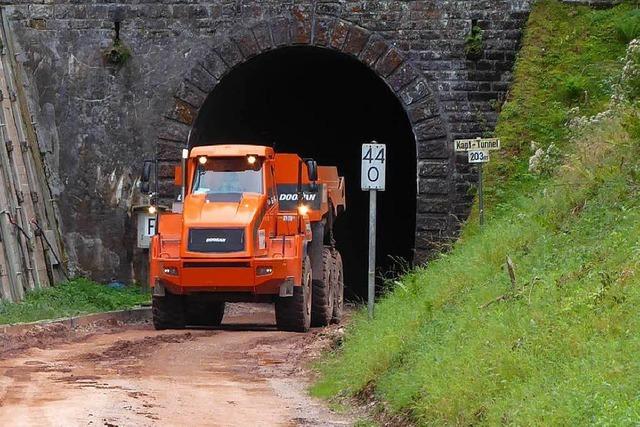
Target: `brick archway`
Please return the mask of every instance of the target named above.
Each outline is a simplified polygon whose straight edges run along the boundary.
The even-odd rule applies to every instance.
[[[437,99],[425,77],[397,48],[381,37],[366,29],[341,19],[327,16],[313,16],[296,10],[289,16],[272,19],[241,29],[230,36],[216,40],[207,55],[199,60],[183,79],[176,92],[172,104],[163,119],[158,133],[157,156],[171,164],[181,149],[188,145],[189,136],[199,111],[208,96],[216,87],[220,81],[239,65],[259,55],[282,47],[299,46],[309,46],[334,50],[352,56],[375,72],[386,84],[400,101],[411,124],[415,138],[418,167],[416,173],[418,189],[417,193],[416,234],[415,246],[417,262],[423,260],[438,244],[454,235],[458,221],[451,215],[452,205],[450,198],[453,182],[450,173],[454,160],[448,141],[448,130],[441,116]],[[160,176],[167,178],[166,189],[169,185],[169,168],[161,168]]]

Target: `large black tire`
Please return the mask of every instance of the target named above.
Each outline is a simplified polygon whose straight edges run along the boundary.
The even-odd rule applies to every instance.
[[[276,323],[279,330],[295,332],[306,332],[310,329],[311,319],[312,287],[312,278],[311,265],[308,255],[303,258],[302,275],[302,286],[294,286],[293,296],[289,297],[279,297],[276,301],[275,305]]]
[[[334,287],[332,283],[332,274],[334,261],[330,247],[324,247],[322,252],[323,280],[313,280],[313,294],[312,299],[311,322],[312,326],[321,327],[326,326],[331,322],[334,308]]]
[[[224,316],[225,306],[225,302],[214,302],[200,301],[196,300],[187,300],[186,315],[186,323],[193,326],[216,327],[220,325]],[[197,294],[193,298],[197,298]]]
[[[334,266],[332,283],[334,287],[334,297],[333,314],[331,322],[336,324],[341,322],[343,314],[344,304],[344,282],[343,265],[340,253],[336,250],[333,251],[334,261]]]
[[[184,297],[180,295],[174,295],[165,290],[165,296],[153,296],[152,301],[152,313],[153,323],[156,330],[173,329],[183,329],[185,326],[185,310]]]

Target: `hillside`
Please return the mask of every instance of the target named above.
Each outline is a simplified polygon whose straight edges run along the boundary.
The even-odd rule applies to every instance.
[[[353,397],[376,401],[378,409],[397,422],[427,425],[511,424],[516,425],[631,425],[640,422],[640,317],[637,313],[640,302],[640,110],[640,43],[631,41],[640,35],[640,12],[628,3],[605,11],[562,5],[556,1],[542,0],[534,7],[517,64],[514,86],[502,112],[497,132],[506,149],[487,170],[489,194],[487,226],[480,230],[476,218],[471,218],[453,249],[425,267],[408,273],[378,305],[374,322],[359,313],[347,332],[343,345],[319,367],[323,375],[312,391],[317,395],[339,401]],[[515,284],[509,278],[506,259],[511,259],[515,269]]]

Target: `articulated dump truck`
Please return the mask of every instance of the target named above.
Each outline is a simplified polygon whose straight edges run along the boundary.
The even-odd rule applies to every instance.
[[[276,323],[280,330],[304,332],[311,326],[323,326],[341,321],[343,306],[343,269],[341,257],[334,244],[333,231],[334,220],[345,208],[345,184],[336,167],[317,166],[314,160],[301,158],[295,154],[279,154],[269,147],[249,145],[217,145],[196,147],[183,152],[181,166],[176,167],[175,181],[181,188],[181,194],[170,211],[158,209],[156,233],[151,239],[149,276],[153,294],[153,321],[156,329],[183,328],[187,326],[217,326],[222,322],[226,302],[254,302],[275,303]],[[147,190],[151,164],[145,163],[142,181]]]

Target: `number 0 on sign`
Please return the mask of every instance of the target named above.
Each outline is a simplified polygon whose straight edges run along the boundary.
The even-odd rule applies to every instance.
[[[362,164],[361,180],[362,184],[362,190],[376,190],[385,191],[386,155],[386,144],[363,144],[362,149],[362,154],[361,158]]]

